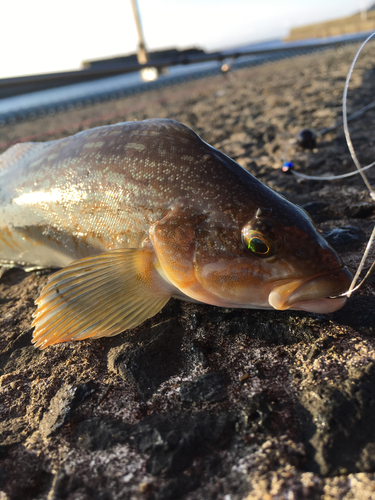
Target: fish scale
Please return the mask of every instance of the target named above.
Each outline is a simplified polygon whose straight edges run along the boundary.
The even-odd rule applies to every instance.
[[[37,301],[38,308],[34,316],[34,343],[43,348],[51,344],[71,340],[117,334],[142,322],[159,311],[171,296],[226,307],[295,309],[317,312],[330,312],[342,306],[346,299],[329,299],[349,288],[351,276],[334,251],[320,235],[305,212],[261,183],[235,162],[205,142],[189,128],[172,120],[154,119],[141,122],[127,122],[84,131],[70,137],[44,143],[28,143],[14,146],[0,156],[0,262],[5,266],[19,265],[30,268],[63,267],[49,281]]]

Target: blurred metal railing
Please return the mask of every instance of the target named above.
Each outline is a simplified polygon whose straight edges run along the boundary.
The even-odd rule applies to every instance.
[[[362,41],[367,37],[369,33],[361,33],[344,38],[309,42],[287,44],[277,48],[242,50],[216,52],[202,55],[197,55],[150,61],[145,64],[127,64],[98,68],[93,68],[57,73],[0,79],[0,126],[10,122],[31,119],[39,115],[72,109],[76,106],[88,105],[106,100],[120,98],[133,94],[172,85],[186,81],[220,73],[224,62],[229,62],[226,66],[235,69],[263,64],[269,61],[282,59]],[[140,82],[122,90],[98,92],[86,98],[71,98],[52,105],[45,104],[33,107],[21,108],[6,112],[1,111],[1,99],[22,94],[106,78],[117,75],[136,72],[148,67],[152,67],[161,70],[172,66],[205,63],[218,60],[219,64],[215,68],[201,69],[197,67],[193,70],[182,75],[169,76],[150,82]]]

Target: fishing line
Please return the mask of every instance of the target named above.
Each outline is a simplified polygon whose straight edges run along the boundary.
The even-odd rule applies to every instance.
[[[371,38],[375,35],[375,31],[363,42],[356,54],[354,58],[348,73],[344,89],[343,98],[343,125],[345,136],[350,153],[355,164],[358,170],[361,175],[364,182],[370,193],[371,198],[375,201],[375,193],[366,176],[363,172],[362,168],[357,157],[352,143],[348,126],[347,111],[347,95],[350,79],[355,65],[360,53],[362,49]]]
[[[302,134],[304,133],[306,140],[305,148],[313,150],[316,145],[316,138],[334,130],[342,125],[349,151],[357,170],[346,174],[330,176],[311,176],[295,172],[293,163],[286,161],[286,155],[289,148],[293,145],[299,142],[300,136],[287,145],[283,152],[283,163],[282,172],[290,172],[297,177],[305,179],[316,180],[330,180],[341,179],[360,174],[365,184],[369,191],[370,196],[375,202],[375,192],[367,178],[364,171],[374,166],[374,162],[362,168],[356,154],[352,143],[348,126],[348,122],[362,115],[367,111],[375,107],[375,101],[357,111],[348,117],[347,114],[347,95],[351,76],[358,58],[363,48],[371,38],[375,37],[375,32],[366,38],[358,50],[353,60],[346,78],[343,95],[343,119],[332,126],[321,130],[315,134],[311,130],[305,129],[299,133],[303,140]],[[341,297],[345,296],[350,297],[352,293],[360,288],[371,274],[375,267],[375,261],[373,262],[362,281],[356,286],[356,284],[362,271],[375,237],[375,226],[374,226],[358,268],[347,292],[336,297]]]
[[[347,95],[350,79],[355,65],[361,51],[368,41],[375,36],[375,31],[362,43],[354,58],[347,76],[343,96],[343,124],[345,136],[351,156],[368,190],[373,201],[375,201],[375,193],[365,174],[364,173],[357,157],[352,143],[348,126],[347,111]],[[363,268],[375,236],[375,225],[358,268],[348,291],[344,295],[350,297],[353,291],[358,289],[362,284],[371,273],[375,265],[375,260],[372,264],[365,277],[359,285],[355,287],[357,281]]]
[[[375,201],[375,193],[363,171],[375,166],[375,161],[363,168],[360,164],[356,155],[350,136],[348,126],[348,122],[361,116],[368,111],[375,107],[375,100],[347,117],[347,95],[351,76],[358,58],[363,48],[371,38],[375,37],[375,32],[372,32],[361,45],[356,54],[353,60],[346,78],[343,95],[343,103],[342,107],[343,113],[343,118],[330,127],[327,127],[315,133],[312,130],[304,129],[298,133],[297,139],[293,139],[285,148],[282,157],[283,163],[282,172],[291,172],[294,176],[305,179],[318,180],[330,180],[341,179],[360,174],[364,182],[370,193],[371,198]],[[340,127],[343,126],[345,136],[350,153],[357,170],[344,174],[332,176],[311,176],[294,171],[294,166],[292,162],[287,161],[286,156],[290,147],[298,143],[306,149],[314,149],[316,146],[316,138],[324,135]],[[311,134],[305,145],[300,137],[304,133]]]
[[[349,173],[339,175],[313,176],[303,174],[299,172],[295,172],[294,170],[290,170],[293,175],[300,178],[310,180],[333,180],[347,178],[361,173],[357,170]],[[286,172],[293,168],[293,165],[291,165],[291,162],[285,162],[282,168],[283,171]],[[375,165],[375,162],[373,162],[366,166],[361,168],[362,172],[369,169]]]

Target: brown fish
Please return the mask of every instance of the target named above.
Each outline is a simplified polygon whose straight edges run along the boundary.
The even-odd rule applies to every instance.
[[[34,316],[34,344],[42,348],[55,343],[92,337],[112,336],[137,325],[158,312],[172,297],[226,307],[292,309],[326,313],[344,306],[345,298],[329,299],[347,290],[352,277],[335,252],[320,235],[305,212],[265,186],[235,162],[203,141],[189,128],[173,120],[155,119],[141,122],[130,122],[96,128],[56,141],[15,145],[0,156],[0,264],[5,265],[21,265],[26,268],[64,267],[51,277],[37,301],[38,308]]]

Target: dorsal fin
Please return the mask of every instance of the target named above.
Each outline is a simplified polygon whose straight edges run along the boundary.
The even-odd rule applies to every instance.
[[[30,154],[40,150],[46,147],[48,143],[39,143],[27,142],[25,143],[19,143],[12,146],[10,148],[0,155],[0,171],[19,161],[22,158]]]

